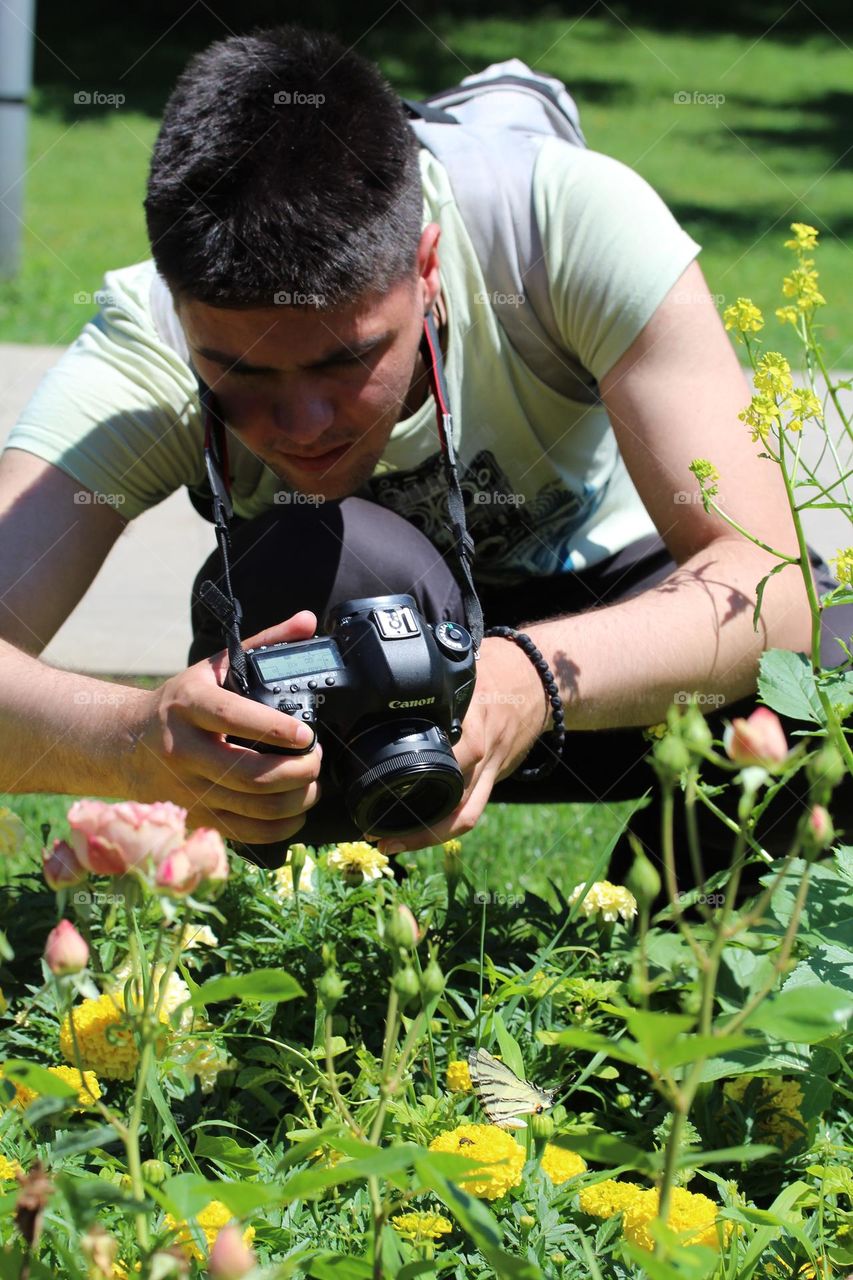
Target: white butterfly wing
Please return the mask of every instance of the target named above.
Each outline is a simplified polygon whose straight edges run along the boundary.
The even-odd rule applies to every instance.
[[[553,1093],[541,1089],[516,1075],[508,1066],[483,1049],[470,1051],[468,1060],[471,1079],[486,1115],[497,1127],[520,1129],[527,1128],[520,1116],[540,1113],[553,1105]]]

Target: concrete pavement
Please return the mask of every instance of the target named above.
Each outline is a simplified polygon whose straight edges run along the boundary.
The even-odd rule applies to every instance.
[[[197,514],[182,489],[131,523],[115,544],[89,591],[42,654],[49,664],[81,671],[123,675],[172,673],[185,667],[190,640],[189,595],[196,572],[216,543],[212,526]],[[0,447],[42,376],[63,352],[61,347],[0,345]],[[806,525],[811,544],[827,558],[853,542],[850,519],[838,510],[809,512]],[[824,456],[819,469],[825,475],[834,475],[832,457]],[[805,453],[812,456],[821,436],[809,433]],[[841,460],[848,471],[853,463],[849,445]],[[853,394],[846,392],[846,404],[853,410]],[[707,455],[714,460],[713,444],[709,442]],[[832,410],[830,421],[837,428],[837,418]]]

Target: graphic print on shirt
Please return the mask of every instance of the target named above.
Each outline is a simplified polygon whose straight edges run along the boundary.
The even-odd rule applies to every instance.
[[[570,546],[575,533],[592,516],[604,497],[606,486],[580,493],[567,489],[558,479],[548,483],[530,500],[515,491],[490,450],[479,451],[467,465],[460,463],[460,484],[465,505],[467,526],[476,548],[474,571],[477,581],[500,584],[572,570]],[[451,550],[444,475],[439,452],[433,454],[416,468],[374,477],[368,482],[369,498],[405,518],[427,536],[443,555]]]

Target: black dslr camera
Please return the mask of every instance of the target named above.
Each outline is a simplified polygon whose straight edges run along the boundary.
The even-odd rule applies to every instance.
[[[345,601],[330,611],[323,623],[324,636],[245,650],[248,697],[310,723],[323,748],[322,795],[295,839],[315,845],[374,834],[387,837],[436,824],[455,809],[463,793],[463,776],[451,748],[461,737],[462,721],[473,695],[476,675],[474,646],[468,630],[453,622],[426,623],[410,595],[385,595]],[[293,755],[306,752],[239,739],[228,739],[259,751]],[[250,846],[252,855],[269,864],[276,846]],[[224,687],[245,694],[229,668]]]

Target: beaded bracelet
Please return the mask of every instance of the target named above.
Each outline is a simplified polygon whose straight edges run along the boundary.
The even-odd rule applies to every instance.
[[[534,766],[520,766],[512,776],[527,781],[537,780],[549,776],[560,759],[565,739],[564,710],[555,679],[546,661],[529,635],[507,626],[496,626],[485,631],[485,637],[497,637],[514,641],[524,652],[534,665],[539,675],[552,710],[553,728],[538,741],[541,746],[548,748],[549,753],[541,764]]]

